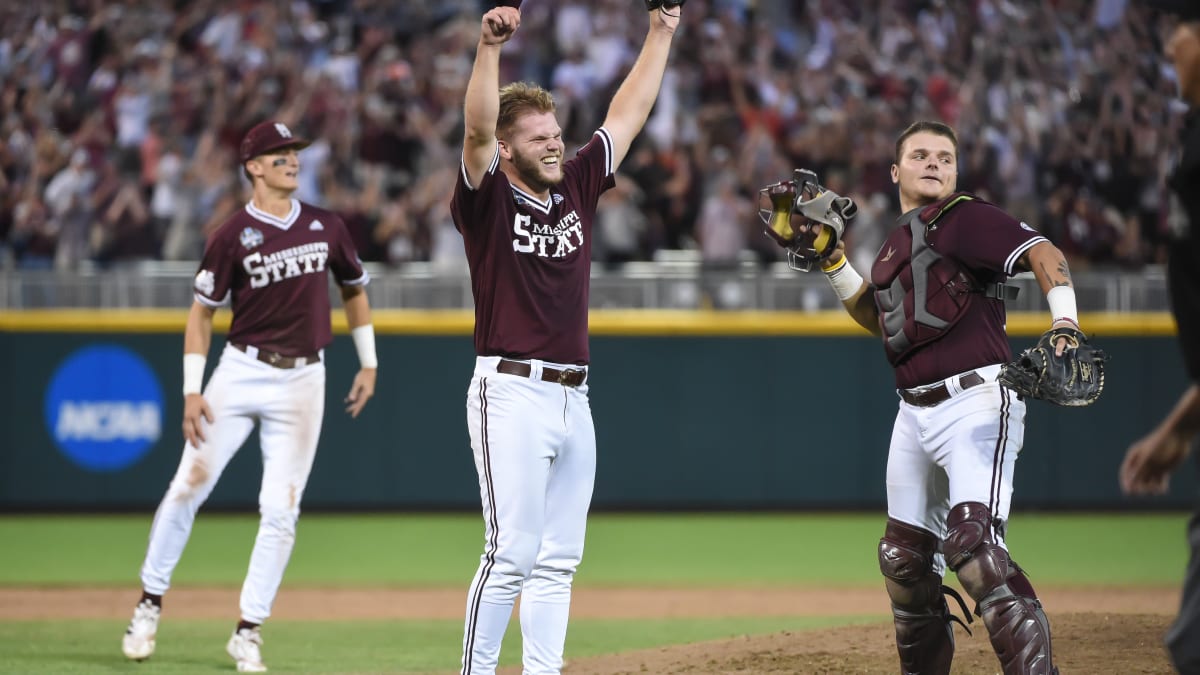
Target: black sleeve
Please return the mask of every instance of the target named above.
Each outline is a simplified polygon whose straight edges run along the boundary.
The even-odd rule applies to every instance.
[[[1200,242],[1192,236],[1172,243],[1169,257],[1167,278],[1173,312],[1178,326],[1178,337],[1187,371],[1191,380],[1200,385],[1200,255]]]

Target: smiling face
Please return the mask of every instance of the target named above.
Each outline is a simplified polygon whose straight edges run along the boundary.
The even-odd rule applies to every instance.
[[[892,182],[898,185],[902,210],[907,210],[939,201],[955,191],[957,178],[957,152],[954,142],[947,136],[929,131],[918,131],[904,139],[896,162],[891,169]]]
[[[298,151],[292,147],[284,147],[250,159],[245,164],[246,171],[252,176],[261,178],[264,185],[269,189],[284,192],[290,192],[296,190],[298,186],[298,176],[300,165]]]
[[[563,180],[562,164],[565,147],[561,137],[561,129],[553,112],[533,112],[521,116],[514,123],[506,138],[499,139],[501,158],[511,163],[517,178],[533,194],[542,194]]]

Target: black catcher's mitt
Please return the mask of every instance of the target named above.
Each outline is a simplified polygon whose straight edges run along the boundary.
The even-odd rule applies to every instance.
[[[1060,406],[1087,406],[1096,401],[1102,392],[1104,384],[1104,364],[1108,358],[1103,351],[1088,344],[1086,336],[1080,331],[1064,327],[1049,330],[1042,335],[1035,346],[1026,350],[1011,362],[1003,365],[998,380],[1001,384],[1026,397],[1044,400]],[[1056,355],[1056,343],[1065,336],[1068,343],[1061,356]]]
[[[664,8],[675,8],[684,5],[687,0],[645,0],[647,11],[652,11]]]

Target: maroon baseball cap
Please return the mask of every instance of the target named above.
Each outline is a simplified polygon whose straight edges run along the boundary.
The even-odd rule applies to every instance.
[[[310,141],[294,135],[292,131],[283,123],[274,121],[265,121],[255,126],[243,137],[240,148],[240,161],[244,163],[253,158],[281,148],[293,147],[298,150],[310,146]]]

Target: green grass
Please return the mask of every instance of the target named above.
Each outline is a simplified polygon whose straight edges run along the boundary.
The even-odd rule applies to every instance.
[[[142,675],[184,673],[231,673],[231,662],[222,650],[230,628],[227,621],[164,621],[160,629],[155,657],[143,663],[127,662],[120,652],[119,640],[125,624],[121,621],[0,622],[0,673],[138,673]],[[264,658],[274,673],[365,673],[369,672],[412,673],[455,672],[459,661],[463,627],[458,621],[402,621],[306,622],[273,621],[264,631]],[[809,629],[827,626],[879,621],[878,617],[838,619],[790,618],[707,619],[663,621],[637,620],[581,620],[572,622],[566,652],[572,658],[745,635]],[[520,662],[520,631],[515,621],[506,633],[500,665],[514,665]]]
[[[580,585],[612,586],[857,585],[877,583],[876,545],[885,519],[879,514],[734,514],[635,515],[597,514],[589,522],[587,547],[577,580]],[[285,583],[294,586],[467,586],[483,545],[481,518],[473,515],[305,515],[301,517],[296,547]],[[1169,585],[1181,582],[1186,559],[1185,514],[1017,514],[1010,523],[1009,545],[1015,556],[1040,584],[1075,585]],[[0,585],[135,585],[152,515],[112,516],[0,516],[0,540],[3,544]],[[174,580],[179,585],[238,585],[244,574],[258,521],[253,515],[201,514]],[[1104,555],[1093,554],[1102,545]]]
[[[875,548],[885,520],[881,514],[747,514],[627,515],[597,514],[589,521],[588,546],[578,577],[578,585],[686,587],[811,585],[879,587]],[[301,519],[297,546],[284,584],[291,586],[436,586],[466,589],[482,548],[482,522],[475,515],[305,515]],[[1080,515],[1016,514],[1010,525],[1009,545],[1039,586],[1174,585],[1181,582],[1186,558],[1185,513]],[[125,620],[75,620],[67,621],[0,621],[0,673],[212,673],[232,672],[222,647],[230,629],[229,621],[164,620],[156,658],[142,664],[125,662],[118,647]],[[0,516],[0,586],[121,586],[134,590],[151,517],[150,513],[130,516]],[[267,626],[265,654],[273,672],[340,673],[453,673],[458,664],[462,629],[460,621],[280,621]],[[726,637],[886,620],[876,616],[824,618],[783,617],[675,620],[574,620],[568,638],[568,659]],[[174,579],[181,586],[241,584],[257,525],[254,515],[202,514]],[[501,664],[515,665],[520,659],[520,630],[514,621],[507,634]]]

